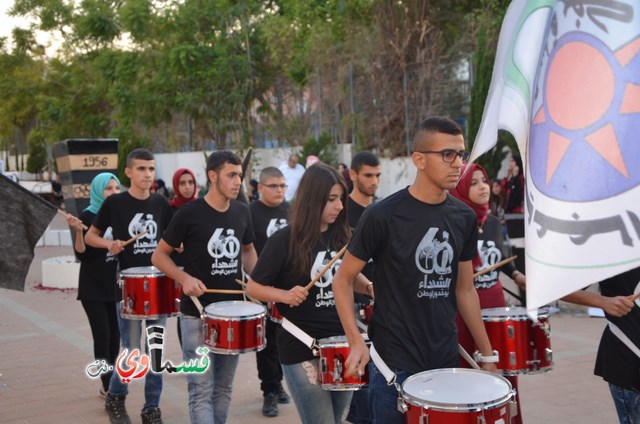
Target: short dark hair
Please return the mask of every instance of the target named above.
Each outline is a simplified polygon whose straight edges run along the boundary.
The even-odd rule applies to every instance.
[[[350,168],[357,173],[364,165],[368,166],[375,167],[380,165],[380,161],[376,155],[368,151],[362,151],[353,156]]]
[[[462,135],[463,131],[459,124],[449,118],[440,116],[434,116],[426,119],[420,124],[413,140],[413,150],[415,151],[419,149],[417,145],[420,140],[421,133],[442,133],[452,135]]]
[[[284,176],[282,172],[278,168],[271,166],[267,167],[266,167],[260,172],[259,179],[260,183],[264,183],[267,179],[272,178],[283,178]]]
[[[136,148],[129,153],[127,157],[126,164],[128,168],[132,166],[133,160],[142,160],[149,161],[154,160],[154,156],[148,149],[140,148]]]
[[[233,165],[241,165],[242,162],[239,156],[232,152],[227,150],[221,151],[216,151],[210,154],[207,159],[207,166],[206,171],[208,172],[212,170],[217,173],[222,166],[226,163],[229,163]]]

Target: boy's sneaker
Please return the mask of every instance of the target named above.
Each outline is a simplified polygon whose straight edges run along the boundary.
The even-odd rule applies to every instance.
[[[125,406],[125,402],[126,396],[114,396],[107,394],[105,402],[105,410],[107,411],[111,424],[131,424],[131,421],[129,417]]]
[[[290,401],[290,397],[286,392],[282,386],[281,384],[277,392],[278,402],[278,403],[283,404],[288,404]]]
[[[276,392],[272,392],[264,395],[264,400],[263,404],[262,413],[265,417],[276,417],[278,414],[278,396]]]
[[[145,424],[162,424],[161,413],[160,408],[156,407],[151,407],[142,411],[141,415],[142,423]]]

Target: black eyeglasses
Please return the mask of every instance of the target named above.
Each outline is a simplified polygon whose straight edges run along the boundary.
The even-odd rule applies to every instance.
[[[461,158],[462,162],[467,162],[470,156],[470,152],[464,151],[458,151],[451,149],[443,149],[445,150],[435,151],[428,150],[422,151],[415,151],[418,153],[424,154],[428,154],[432,153],[435,154],[440,154],[444,163],[453,163],[457,156]]]
[[[285,184],[269,184],[267,185],[263,185],[269,188],[274,190],[278,188],[284,190],[289,186]]]

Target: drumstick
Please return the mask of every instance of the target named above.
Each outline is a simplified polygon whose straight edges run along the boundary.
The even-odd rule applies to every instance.
[[[247,292],[243,290],[239,290],[219,289],[207,289],[203,290],[204,293],[219,294],[244,294]]]
[[[67,212],[60,210],[62,209],[57,209],[57,213],[61,215],[66,219],[67,219],[70,214],[67,213]],[[88,230],[88,227],[86,225],[82,224],[82,229],[84,230]]]
[[[244,281],[237,279],[235,279],[235,282],[241,286],[245,288],[246,288],[247,283],[244,282]]]
[[[345,245],[324,267],[306,286],[305,289],[310,290],[317,281],[328,271],[331,266],[335,264],[335,263],[346,251],[347,245]]]
[[[631,302],[635,302],[639,297],[640,299],[640,292],[637,293],[633,295],[628,296],[628,298]]]
[[[460,344],[458,344],[460,354],[474,369],[479,370],[480,368],[479,366],[474,360]]]
[[[511,257],[501,261],[495,264],[490,267],[477,272],[477,273],[473,274],[473,278],[475,278],[479,276],[489,272],[497,268],[501,267],[501,266],[514,260],[518,257],[515,255]]]
[[[128,245],[144,235],[148,233],[148,230],[144,230],[144,231],[131,238],[130,239],[123,243],[122,247],[124,247]]]

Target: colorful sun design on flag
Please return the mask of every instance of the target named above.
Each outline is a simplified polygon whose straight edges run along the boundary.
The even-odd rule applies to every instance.
[[[640,36],[613,52],[603,42],[592,35],[580,32],[572,32],[561,38],[552,51],[545,67],[541,71],[544,78],[542,86],[543,104],[533,115],[529,147],[529,171],[536,187],[547,196],[568,201],[591,201],[605,199],[627,191],[640,184],[640,114]]]

